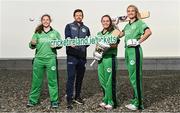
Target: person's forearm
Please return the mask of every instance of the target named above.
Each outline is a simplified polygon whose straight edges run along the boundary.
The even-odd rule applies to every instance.
[[[142,34],[140,41],[139,39],[139,43],[141,43],[145,41],[152,33],[150,29],[147,29],[144,34],[143,36]]]
[[[113,48],[117,48],[118,45],[116,44],[111,44],[110,47]]]
[[[36,45],[33,45],[30,41],[29,46],[31,49],[35,49],[36,47]]]
[[[113,36],[120,38],[124,36],[124,33],[118,29],[115,29],[112,33]]]
[[[59,47],[56,47],[56,49],[61,49],[62,47],[63,46]]]
[[[119,36],[121,39],[124,35],[124,32],[122,31]]]

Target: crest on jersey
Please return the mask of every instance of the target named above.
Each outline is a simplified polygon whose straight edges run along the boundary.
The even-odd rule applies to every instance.
[[[131,27],[131,29],[136,29],[136,25],[134,23]]]
[[[110,72],[108,73],[112,72],[112,68],[107,68],[107,72]]]
[[[130,65],[134,65],[135,63],[135,61],[134,60],[130,60],[129,64],[130,62]]]
[[[56,70],[56,66],[52,66],[51,69],[51,70],[55,71],[53,70]]]
[[[86,30],[85,28],[84,28],[82,28],[82,32],[84,32],[85,34]]]

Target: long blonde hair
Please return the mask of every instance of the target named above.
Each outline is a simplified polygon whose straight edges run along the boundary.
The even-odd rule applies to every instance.
[[[131,7],[135,9],[136,14],[136,18],[140,19],[141,17],[140,13],[138,9],[135,5],[129,5],[127,8],[127,12],[130,7]]]

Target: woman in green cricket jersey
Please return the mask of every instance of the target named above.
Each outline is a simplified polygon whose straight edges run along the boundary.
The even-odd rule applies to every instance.
[[[142,85],[142,66],[143,54],[142,49],[140,45],[143,42],[151,35],[151,31],[149,27],[140,19],[140,14],[137,7],[133,5],[129,5],[127,8],[127,13],[128,17],[130,20],[128,24],[124,27],[123,32],[120,37],[125,36],[125,62],[128,69],[129,77],[131,85],[133,89],[133,93],[134,93],[133,97],[130,102],[130,104],[126,105],[127,108],[133,110],[144,109],[143,104]]]
[[[41,25],[39,25],[36,29],[31,41],[29,44],[29,45],[31,49],[36,49],[35,57],[33,61],[33,73],[32,84],[30,93],[28,101],[27,107],[32,107],[39,103],[41,101],[39,100],[42,84],[44,71],[48,72],[47,73],[48,85],[50,97],[51,105],[52,108],[56,108],[59,106],[58,93],[58,75],[57,60],[56,55],[57,57],[56,49],[61,49],[50,45],[50,41],[53,40],[60,39],[61,37],[59,33],[54,29],[50,26],[51,21],[51,17],[47,14],[46,14],[41,17]]]
[[[116,102],[116,63],[117,49],[119,41],[118,39],[118,42],[114,44],[111,44],[109,49],[104,53],[101,59],[98,63],[98,75],[99,81],[103,91],[104,95],[102,101],[99,105],[101,107],[110,110],[113,108],[115,108],[117,103]],[[103,30],[96,35],[99,37],[105,37],[112,36],[112,35],[118,38],[118,35],[115,34],[117,34],[121,31],[114,29],[114,26],[112,25],[112,21],[109,15],[104,15],[101,19],[102,27],[103,25]]]

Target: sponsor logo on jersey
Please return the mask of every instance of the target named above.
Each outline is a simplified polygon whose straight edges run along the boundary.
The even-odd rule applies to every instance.
[[[71,27],[71,29],[77,31],[77,28],[75,27]]]

